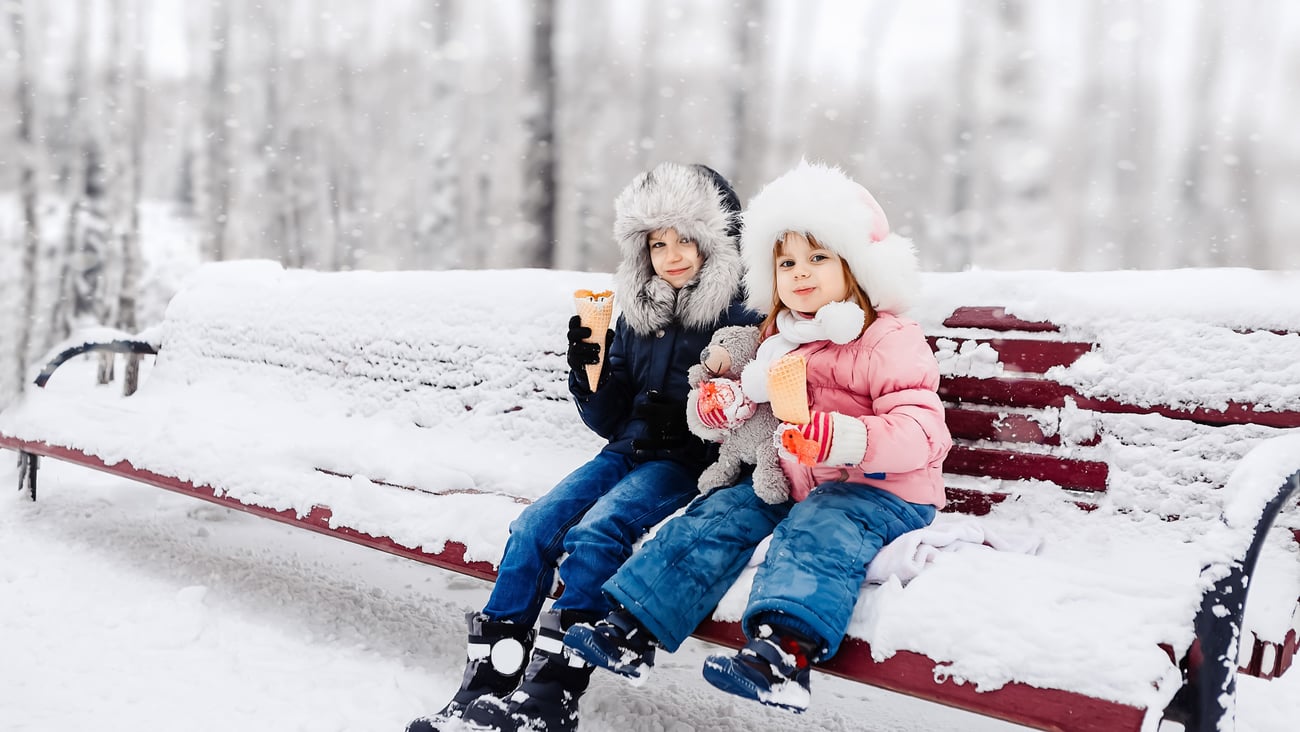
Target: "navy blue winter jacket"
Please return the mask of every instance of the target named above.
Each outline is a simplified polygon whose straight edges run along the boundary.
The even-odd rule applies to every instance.
[[[701,352],[711,339],[714,330],[725,326],[758,324],[763,316],[745,308],[743,296],[733,301],[714,328],[703,330],[686,328],[675,322],[661,328],[651,335],[638,336],[620,315],[614,330],[614,336],[597,391],[590,392],[584,370],[570,371],[569,386],[582,419],[593,431],[610,441],[604,450],[626,455],[637,461],[672,459],[700,472],[717,458],[717,447],[686,432],[685,445],[676,448],[655,450],[634,450],[632,442],[647,435],[646,421],[635,417],[636,407],[649,399],[648,394],[653,391],[681,406],[683,413],[688,392],[687,369],[699,362]]]

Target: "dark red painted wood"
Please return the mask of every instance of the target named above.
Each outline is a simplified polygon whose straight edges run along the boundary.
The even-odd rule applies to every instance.
[[[1283,645],[1279,652],[1280,657],[1278,662],[1276,675],[1280,676],[1290,669],[1292,665],[1298,649],[1300,649],[1300,637],[1295,629],[1291,629],[1287,634]]]
[[[1107,413],[1134,414],[1158,414],[1169,418],[1186,420],[1211,425],[1236,424],[1254,424],[1282,428],[1300,427],[1300,411],[1269,411],[1255,410],[1251,404],[1230,403],[1224,410],[1200,408],[1177,408],[1166,405],[1134,405],[1113,400],[1085,397],[1071,387],[1050,380],[1002,377],[986,378],[953,376],[942,379],[939,389],[940,396],[947,401],[1034,408],[1063,407],[1070,397],[1078,408]]]
[[[1059,437],[1055,435],[1045,435],[1040,425],[1028,415],[1017,413],[1001,413],[955,407],[945,409],[945,418],[952,436],[959,439],[1041,444],[1046,445],[1059,445]]]
[[[1006,500],[1008,496],[1004,493],[990,493],[969,489],[946,487],[945,489],[947,504],[942,511],[949,513],[959,513],[976,516],[982,516],[988,514],[994,506]]]
[[[986,344],[999,354],[999,360],[1007,370],[1012,372],[1040,374],[1055,366],[1067,366],[1072,364],[1082,355],[1090,351],[1093,346],[1089,343],[1041,340],[1001,339],[973,339],[953,338],[945,336],[928,336],[927,339],[932,349],[938,351],[938,341],[942,338],[956,341],[960,344],[968,340],[974,340],[980,344]]]
[[[1047,321],[1028,321],[1006,313],[1005,308],[988,306],[969,306],[956,308],[951,315],[942,322],[945,327],[956,328],[978,328],[1005,331],[1048,332],[1059,332],[1059,326]]]
[[[902,651],[881,662],[873,660],[869,644],[857,639],[846,639],[835,657],[817,667],[824,672],[935,702],[1039,729],[1075,732],[1115,732],[1140,729],[1144,714],[1143,710],[1066,691],[1039,688],[1013,682],[993,691],[979,692],[969,683],[960,685],[948,679],[936,680],[936,661],[920,654]],[[737,647],[745,642],[738,624],[706,621],[696,631],[695,636],[724,646]]]
[[[944,462],[944,473],[972,476],[984,476],[1007,480],[1039,480],[1052,482],[1064,488],[1086,491],[1105,491],[1109,466],[1105,463],[1043,455],[954,445]]]
[[[1047,332],[1059,332],[1060,326],[1049,321],[1028,321],[1006,313],[1005,308],[1000,306],[964,306],[956,308],[950,316],[943,321],[944,327],[957,328],[977,328],[1004,331]],[[1285,336],[1295,334],[1299,331],[1289,329],[1249,328],[1231,328],[1235,332],[1245,334],[1264,332]]]

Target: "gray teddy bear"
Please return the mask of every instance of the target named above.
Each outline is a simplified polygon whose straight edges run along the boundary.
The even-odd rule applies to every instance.
[[[709,344],[701,353],[701,363],[688,369],[688,381],[691,388],[687,401],[687,419],[690,430],[703,439],[720,442],[719,458],[700,475],[698,486],[701,492],[706,494],[716,488],[733,485],[740,474],[742,463],[754,464],[753,482],[756,495],[767,503],[778,504],[789,499],[789,485],[779,463],[773,435],[779,424],[768,403],[757,403],[755,412],[749,419],[733,429],[715,429],[703,424],[697,412],[701,384],[710,378],[723,377],[739,382],[742,369],[753,360],[761,340],[757,326],[727,326],[716,331]]]

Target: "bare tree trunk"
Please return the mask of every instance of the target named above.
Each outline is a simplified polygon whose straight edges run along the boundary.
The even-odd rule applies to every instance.
[[[37,159],[35,126],[37,117],[35,88],[27,44],[25,5],[23,0],[8,0],[7,9],[15,47],[17,67],[15,103],[17,114],[17,133],[20,195],[24,225],[23,247],[20,268],[20,276],[24,286],[18,321],[19,325],[15,354],[16,383],[20,394],[26,387],[26,372],[34,322],[37,279],[37,256],[40,243],[40,223],[38,218]]]
[[[571,101],[561,111],[563,139],[573,145],[563,160],[562,177],[571,181],[573,204],[571,215],[574,225],[567,237],[563,231],[559,237],[573,244],[572,251],[561,251],[558,267],[600,271],[610,253],[607,219],[612,175],[619,175],[608,162],[610,151],[620,143],[611,135],[620,128],[618,118],[624,110],[608,102],[617,93],[619,84],[609,68],[611,5],[600,1],[577,10],[581,14],[577,19],[585,28],[596,29],[580,47],[573,61],[575,67],[586,70],[580,80],[571,80],[563,89],[564,98]]]
[[[1118,228],[1119,262],[1125,269],[1158,267],[1160,257],[1159,244],[1149,238],[1148,223],[1153,201],[1149,198],[1153,183],[1155,111],[1152,102],[1156,95],[1147,70],[1148,57],[1159,57],[1161,48],[1154,47],[1155,39],[1144,38],[1142,43],[1129,43],[1126,48],[1128,73],[1119,75],[1126,88],[1125,112],[1118,120],[1120,128],[1115,131],[1116,163],[1112,168],[1115,223]],[[1144,4],[1131,7],[1127,10],[1138,15],[1134,22],[1136,27],[1159,28],[1164,26],[1153,14],[1161,11],[1158,6],[1149,7]]]
[[[265,230],[271,252],[284,266],[292,266],[295,260],[290,239],[290,223],[292,216],[291,198],[287,190],[287,178],[285,168],[288,160],[284,130],[287,120],[283,105],[281,85],[284,57],[281,51],[282,35],[281,6],[269,3],[258,6],[258,19],[265,31],[266,41],[264,48],[264,99],[266,120],[260,137],[259,148],[264,158],[267,205],[265,211]]]
[[[83,100],[87,93],[88,60],[91,12],[89,0],[79,0],[74,17],[75,29],[73,33],[72,67],[69,73],[65,115],[65,140],[69,148],[67,157],[63,164],[69,168],[61,175],[67,204],[64,244],[54,264],[59,270],[59,293],[52,304],[49,334],[47,348],[69,336],[73,320],[77,273],[74,263],[79,243],[75,234],[92,169],[90,163],[91,147],[85,130],[84,107]]]
[[[521,263],[528,267],[551,268],[555,263],[556,207],[556,153],[555,146],[556,92],[556,71],[553,54],[555,0],[535,0],[528,79],[529,104],[525,123],[528,133],[524,187],[524,210],[534,233],[533,253]]]
[[[122,291],[128,259],[125,249],[129,234],[131,211],[131,179],[130,104],[128,100],[127,57],[129,43],[124,38],[124,27],[128,20],[126,0],[111,0],[107,17],[108,29],[107,71],[102,118],[105,124],[101,134],[103,138],[105,188],[107,202],[104,247],[101,262],[99,296],[103,299],[98,322],[103,325],[116,325],[119,319]],[[100,384],[110,383],[115,377],[115,363],[113,353],[101,353],[99,361],[98,379]]]
[[[863,76],[853,94],[852,118],[860,120],[855,131],[868,143],[860,148],[857,144],[852,145],[854,166],[866,176],[865,180],[877,179],[881,170],[882,146],[887,144],[888,132],[879,126],[881,93],[876,79],[883,44],[877,42],[863,43],[856,62]],[[877,0],[865,15],[861,33],[864,38],[882,39],[890,37],[890,27],[900,7],[901,0]]]
[[[1182,167],[1183,192],[1180,199],[1181,241],[1175,248],[1182,256],[1181,266],[1222,265],[1223,231],[1208,199],[1209,178],[1207,168],[1215,118],[1219,111],[1211,99],[1221,72],[1222,50],[1221,5],[1204,2],[1198,4],[1196,40],[1192,46],[1196,70],[1191,76],[1193,86],[1190,92],[1192,126],[1189,130]]]
[[[1099,3],[1088,3],[1083,6],[1081,57],[1077,65],[1083,72],[1082,88],[1069,122],[1063,125],[1062,139],[1058,140],[1058,146],[1064,148],[1060,169],[1067,172],[1068,182],[1057,189],[1056,205],[1061,217],[1067,222],[1063,238],[1062,266],[1066,269],[1077,270],[1088,268],[1089,242],[1109,237],[1095,224],[1100,218],[1096,213],[1101,205],[1110,206],[1109,196],[1100,191],[1096,181],[1109,178],[1109,171],[1101,168],[1098,161],[1111,159],[1111,133],[1114,127],[1103,118],[1102,110],[1106,95],[1106,57],[1107,29],[1111,22],[1110,7]]]
[[[758,90],[763,88],[761,67],[764,59],[760,45],[767,32],[767,3],[762,0],[740,0],[735,5],[735,11],[732,15],[732,35],[736,62],[732,79],[729,109],[732,136],[728,159],[730,168],[723,172],[738,192],[743,187],[756,191],[758,173],[752,159],[754,139],[750,129],[750,120]]]
[[[204,231],[205,243],[203,249],[209,260],[220,261],[228,255],[226,237],[232,191],[230,173],[230,128],[227,123],[230,111],[228,86],[231,16],[228,0],[212,0],[210,8],[213,13],[208,87],[204,110],[205,166],[206,177],[201,184],[205,189]]]
[[[461,201],[456,150],[462,123],[461,105],[456,103],[453,76],[456,67],[449,51],[455,25],[455,8],[447,1],[436,3],[429,9],[433,33],[434,61],[432,92],[432,106],[435,116],[431,142],[432,159],[427,207],[419,220],[413,240],[418,248],[414,261],[420,266],[437,269],[454,268],[462,265],[465,244],[461,235],[459,210]]]
[[[117,328],[130,333],[138,331],[137,305],[142,265],[140,206],[142,195],[142,152],[147,123],[143,90],[145,82],[144,51],[148,46],[147,30],[148,0],[136,0],[134,19],[135,27],[135,40],[131,57],[130,114],[131,124],[129,134],[129,197],[126,214],[126,227],[123,233],[123,265],[117,312]],[[127,355],[123,378],[124,395],[131,395],[137,390],[141,355]],[[120,101],[124,106],[127,99],[124,92]]]
[[[1236,233],[1240,245],[1236,248],[1234,265],[1258,268],[1284,268],[1284,264],[1271,257],[1271,233],[1267,223],[1269,203],[1280,199],[1274,178],[1276,167],[1266,164],[1259,135],[1254,132],[1258,120],[1266,117],[1264,94],[1241,92],[1239,104],[1233,108],[1236,113],[1227,155],[1232,162],[1228,188],[1234,209],[1238,211]],[[1256,51],[1244,71],[1246,78],[1253,79],[1263,76],[1267,65],[1278,61],[1280,31],[1276,19],[1283,13],[1278,0],[1251,3],[1245,30],[1249,33],[1247,44]]]
[[[60,194],[70,201],[80,195],[81,188],[79,180],[84,168],[80,161],[83,150],[81,143],[83,132],[82,108],[86,92],[86,76],[88,72],[89,30],[93,17],[88,0],[75,0],[76,4],[67,22],[71,23],[71,46],[66,53],[71,60],[66,76],[67,86],[63,95],[62,120],[47,131],[47,152]]]
[[[990,44],[993,77],[990,110],[989,177],[985,189],[987,196],[983,207],[992,215],[979,251],[981,258],[991,263],[1017,262],[1020,267],[1037,269],[1054,267],[1057,227],[1048,207],[1050,185],[1047,154],[1042,149],[1035,111],[1042,108],[1034,65],[1026,58],[1026,49],[1032,49],[1030,6],[1025,0],[999,0],[995,12],[997,44]]]
[[[981,233],[976,206],[976,182],[978,134],[978,100],[975,93],[979,79],[978,74],[982,46],[977,12],[970,20],[959,27],[959,45],[956,66],[954,97],[956,101],[951,130],[951,149],[953,153],[949,233],[943,259],[944,269],[954,271],[967,270],[973,263],[974,251]]]
[[[659,72],[660,61],[657,55],[662,46],[665,8],[658,3],[645,3],[644,42],[641,49],[642,59],[639,65],[639,93],[637,136],[633,142],[638,171],[644,171],[651,167],[649,163],[653,156],[653,145],[657,137],[657,124],[660,118],[660,83]]]

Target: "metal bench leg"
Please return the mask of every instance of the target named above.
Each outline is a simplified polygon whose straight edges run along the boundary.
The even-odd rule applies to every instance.
[[[37,473],[39,465],[39,455],[20,451],[18,460],[19,480],[18,492],[27,491],[32,501],[36,501],[36,493]]]

